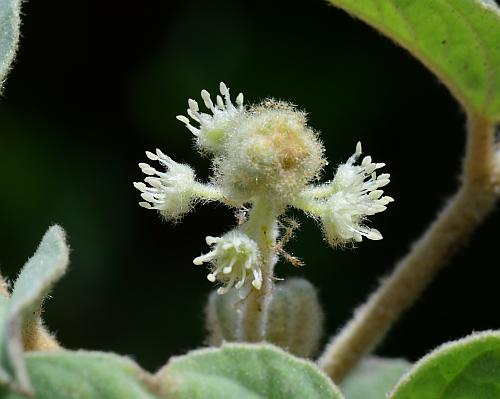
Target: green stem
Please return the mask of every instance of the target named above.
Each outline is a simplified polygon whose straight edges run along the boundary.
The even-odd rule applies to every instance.
[[[277,261],[276,246],[277,230],[276,213],[272,205],[268,202],[262,199],[255,200],[248,220],[242,227],[243,231],[251,238],[257,242],[262,259],[262,263],[261,267],[263,280],[260,290],[252,289],[245,302],[240,321],[240,335],[243,340],[249,342],[258,342],[264,340],[267,321],[267,307],[271,299],[274,284],[273,279],[273,275],[274,267]]]
[[[414,243],[409,253],[400,260],[392,274],[381,282],[380,286],[356,312],[351,320],[346,325],[332,340],[318,361],[319,366],[338,384],[366,354],[375,348],[392,325],[422,292],[440,269],[444,266],[451,255],[469,238],[476,228],[493,209],[498,196],[493,147],[493,124],[489,121],[470,113],[468,117],[468,134],[462,186],[457,193],[448,203],[420,239]]]

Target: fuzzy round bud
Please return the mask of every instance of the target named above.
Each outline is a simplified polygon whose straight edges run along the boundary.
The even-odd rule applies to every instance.
[[[237,203],[242,203],[257,196],[268,199],[276,205],[281,206],[290,203],[311,180],[317,178],[325,162],[323,155],[323,147],[316,133],[306,125],[305,113],[296,110],[293,106],[281,102],[267,101],[248,112],[238,123],[226,141],[224,154],[216,160],[217,179],[226,195]]]

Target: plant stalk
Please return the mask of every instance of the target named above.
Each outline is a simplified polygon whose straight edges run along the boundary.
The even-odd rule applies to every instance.
[[[319,365],[336,383],[340,383],[358,362],[380,342],[391,326],[421,293],[436,274],[446,263],[450,256],[465,242],[475,229],[493,209],[497,198],[498,184],[495,173],[496,169],[493,136],[494,127],[491,122],[469,113],[467,128],[467,143],[463,169],[462,184],[458,191],[448,202],[424,234],[413,245],[407,255],[398,262],[392,275],[382,281],[379,287],[360,308],[356,310],[353,317],[340,332],[332,340],[318,361]]]
[[[240,319],[239,335],[242,341],[249,342],[259,342],[264,340],[267,321],[267,308],[270,302],[274,285],[273,275],[274,273],[274,267],[277,261],[276,250],[276,238],[277,234],[276,221],[276,214],[271,204],[258,198],[254,203],[248,221],[244,224],[244,229],[247,234],[258,243],[259,250],[262,257],[262,267],[263,280],[260,290],[252,288],[248,296],[245,300]]]

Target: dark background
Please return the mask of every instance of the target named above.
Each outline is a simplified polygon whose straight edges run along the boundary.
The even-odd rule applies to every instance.
[[[158,147],[178,161],[192,164],[200,177],[207,178],[209,163],[194,152],[190,133],[173,117],[185,112],[187,97],[199,98],[201,88],[215,92],[221,79],[252,103],[271,96],[293,102],[308,110],[311,126],[321,131],[330,163],[325,176],[331,177],[335,165],[349,157],[358,139],[377,162],[386,162],[393,179],[386,192],[397,199],[385,213],[372,217],[372,225],[383,232],[384,241],[363,243],[354,250],[333,250],[323,242],[319,226],[301,216],[302,228],[288,249],[307,263],[299,272],[283,262],[276,267],[278,276],[301,275],[317,285],[327,313],[326,331],[331,336],[406,251],[457,186],[464,144],[464,115],[446,89],[409,54],[358,21],[318,0],[293,3],[281,0],[230,1],[70,2],[47,0],[25,2],[23,32],[19,55],[0,102],[0,179],[2,187],[0,205],[0,266],[3,274],[13,279],[50,224],[59,223],[67,230],[72,251],[70,271],[58,285],[46,307],[45,320],[66,347],[117,351],[132,356],[151,371],[164,363],[167,358],[203,344],[203,306],[211,287],[204,269],[192,265],[192,259],[207,249],[203,236],[221,234],[234,224],[232,212],[217,205],[200,206],[177,225],[162,223],[156,215],[137,206],[139,195],[131,183],[143,178],[136,164],[145,160],[144,151]],[[438,344],[478,330],[500,327],[497,246],[500,215],[497,211],[391,331],[377,353],[416,360]]]

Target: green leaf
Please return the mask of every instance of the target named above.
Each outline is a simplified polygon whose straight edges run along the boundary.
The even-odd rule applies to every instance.
[[[474,334],[466,338],[453,342],[445,344],[420,360],[400,381],[389,397],[391,399],[500,399],[500,332],[487,331],[482,333]]]
[[[328,0],[333,4],[343,9],[377,29],[404,47],[439,77],[447,86],[464,107],[486,118],[500,122],[500,10],[494,1],[486,0]]]
[[[280,283],[276,284],[269,304],[267,330],[265,334],[265,340],[276,345],[297,356],[308,358],[316,353],[323,331],[323,313],[315,287],[305,279],[293,278]]]
[[[204,349],[191,352],[184,356],[173,358],[157,375],[163,393],[170,399],[321,399],[342,399],[341,394],[326,376],[312,363],[292,356],[274,346],[266,344],[226,344],[218,349]]]
[[[18,44],[20,31],[20,0],[0,0],[0,82],[0,91],[11,64],[15,56]]]
[[[210,294],[206,308],[206,325],[208,332],[208,337],[207,341],[210,346],[220,346],[225,341],[238,341],[238,322],[239,314],[238,310],[241,306],[241,299],[237,290],[231,290],[227,294],[219,295],[215,290]]]
[[[23,360],[23,345],[22,341],[23,335],[30,334],[39,324],[39,318],[43,301],[53,285],[64,273],[67,268],[69,253],[65,240],[64,231],[58,226],[51,226],[44,236],[34,256],[27,261],[16,282],[2,321],[2,332],[0,346],[0,382],[10,385],[12,389],[27,393],[31,392],[30,384]]]
[[[34,399],[153,399],[158,398],[148,388],[146,384],[152,377],[148,375],[129,359],[115,355],[96,352],[79,351],[75,352],[67,351],[59,351],[57,352],[29,352],[25,357],[27,367],[33,386],[35,394]],[[19,399],[24,397],[16,393],[0,393],[0,398],[5,399]]]
[[[401,377],[410,368],[410,363],[402,359],[390,359],[371,357],[362,361],[351,373],[341,385],[341,389],[346,398],[351,399],[383,399],[387,397],[387,394]]]

